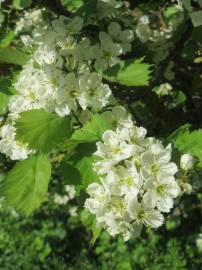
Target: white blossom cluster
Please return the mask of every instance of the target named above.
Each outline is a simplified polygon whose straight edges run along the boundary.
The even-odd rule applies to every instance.
[[[168,23],[163,22],[165,21],[160,22],[163,24],[160,30],[154,29],[151,26],[151,21],[149,17],[145,14],[140,16],[135,30],[137,36],[140,40],[143,43],[147,43],[147,47],[149,51],[153,54],[153,60],[156,65],[168,57],[170,51],[173,47],[173,43],[171,39],[174,33],[180,24],[183,22],[184,18],[184,13],[182,8],[178,5],[174,5],[173,8],[176,8],[176,13]]]
[[[16,34],[23,32],[24,33],[32,31],[32,35],[36,35],[37,37],[37,32],[41,27],[41,29],[45,28],[46,29],[47,27],[43,18],[43,13],[44,9],[35,9],[31,11],[25,11],[22,17],[17,21],[15,31]]]
[[[153,91],[160,97],[170,95],[172,92],[172,85],[171,85],[168,83],[161,83],[163,84],[158,85],[160,86],[154,87]]]
[[[14,126],[10,124],[5,124],[0,130],[0,138],[1,136],[0,145],[0,152],[7,155],[8,156],[13,160],[22,160],[28,158],[28,155],[32,153],[34,151],[29,150],[27,146],[16,141],[15,139],[16,131]]]
[[[163,213],[169,213],[174,204],[174,200],[180,193],[180,188],[178,183],[175,178],[178,169],[175,163],[171,162],[171,145],[164,147],[161,141],[151,137],[146,137],[146,129],[136,126],[123,107],[117,106],[110,112],[105,112],[105,117],[114,124],[114,130],[109,130],[105,131],[102,137],[102,141],[97,143],[97,151],[93,154],[98,158],[94,165],[94,169],[100,175],[100,183],[93,183],[88,186],[87,193],[91,196],[85,201],[85,206],[91,213],[96,215],[97,226],[106,229],[110,235],[114,236],[121,233],[126,241],[132,237],[140,234],[143,225],[153,228],[157,228],[163,224],[164,218]]]
[[[67,202],[75,198],[76,193],[75,186],[73,185],[65,185],[64,190],[65,188],[65,195],[61,195],[56,193],[54,196],[54,202],[57,204],[63,205],[67,204]]]
[[[98,33],[97,39],[85,36],[82,32],[84,25],[83,19],[79,17],[68,18],[61,16],[50,23],[44,21],[42,14],[44,10],[35,10],[32,12],[26,12],[25,15],[18,24],[16,28],[17,33],[23,32],[21,38],[23,43],[31,55],[29,60],[23,67],[14,85],[17,94],[11,97],[9,104],[9,112],[8,121],[9,125],[3,126],[1,129],[0,151],[15,160],[22,159],[26,159],[30,152],[26,146],[15,141],[15,135],[16,131],[14,125],[16,120],[21,112],[41,108],[49,112],[55,112],[61,117],[74,113],[80,113],[88,109],[92,111],[99,111],[110,102],[111,92],[110,87],[102,82],[102,71],[106,70],[109,66],[115,65],[120,60],[119,56],[128,52],[131,50],[131,43],[134,38],[133,32],[129,29],[125,29],[117,22],[111,22],[108,26],[106,32],[102,31]],[[6,136],[10,131],[12,129],[12,136]],[[33,28],[32,34],[25,34]],[[111,5],[117,1],[110,1]]]
[[[103,2],[107,4],[112,7],[117,8],[121,6],[122,5],[121,1],[113,0],[100,0]]]
[[[74,185],[66,185],[64,186],[65,192],[64,196],[56,193],[54,196],[54,202],[59,205],[66,205],[66,204],[74,199],[76,195],[76,190]],[[76,216],[77,214],[78,209],[77,206],[74,205],[72,206],[67,205],[69,206],[68,209],[70,216]]]

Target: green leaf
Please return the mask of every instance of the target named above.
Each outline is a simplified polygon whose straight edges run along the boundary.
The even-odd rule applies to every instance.
[[[94,142],[98,141],[102,138],[102,134],[107,130],[111,129],[112,128],[109,123],[105,121],[103,117],[97,114],[95,115],[93,115],[90,121],[81,128],[75,131],[73,134],[71,139],[74,141],[83,142]]]
[[[51,174],[51,165],[49,161],[46,157],[42,156],[31,156],[26,160],[18,162],[13,168],[7,175],[4,181],[2,181],[0,188],[0,195],[5,197],[7,204],[12,206],[19,210],[23,213],[28,216],[44,202],[47,198],[48,186]]]
[[[193,30],[192,34],[192,38],[193,40],[198,42],[202,44],[202,26],[198,26],[200,27],[195,27]]]
[[[32,110],[21,113],[20,116],[16,122],[15,126],[17,130],[16,139],[21,142],[27,143],[30,149],[35,149],[43,153],[47,153],[60,144],[64,143],[65,139],[69,138],[71,135],[71,124],[70,117],[65,117],[63,118],[54,113],[49,113],[41,109],[37,110]]]
[[[22,10],[21,9],[29,7],[32,3],[32,0],[13,0],[12,6],[16,9]]]
[[[5,113],[6,111],[9,100],[9,97],[3,93],[0,92],[0,115]]]
[[[168,7],[167,7],[163,13],[164,16],[167,21],[168,21],[179,12],[181,12],[177,6],[170,6]]]
[[[193,9],[191,4],[191,0],[183,0],[183,4],[185,8],[189,11],[193,11],[191,10]]]
[[[82,6],[83,2],[83,0],[61,0],[62,5],[68,10],[72,12],[76,11],[77,10]]]
[[[70,185],[77,185],[81,183],[82,176],[81,175],[78,169],[67,163],[64,162],[60,165],[59,170],[59,175],[62,176],[64,183]]]
[[[80,160],[79,160],[75,166],[77,168],[81,175],[82,179],[82,183],[80,187],[81,190],[85,190],[88,186],[90,184],[93,182],[97,182],[99,181],[99,177],[95,172],[93,169],[93,164],[95,160],[96,159],[92,156],[90,157],[84,157]]]
[[[95,215],[91,214],[87,209],[83,209],[81,213],[81,219],[82,223],[84,226],[88,231],[92,231],[93,236],[90,242],[93,246],[100,235],[101,231],[101,228],[98,228],[97,225],[96,219]]]
[[[97,226],[96,218],[95,218],[92,225],[92,229],[93,237],[91,241],[91,245],[92,243],[94,245],[96,241],[99,237],[102,230],[102,229]]]
[[[97,5],[97,0],[89,0],[87,1],[72,15],[77,16],[78,16],[82,18],[84,20],[84,24],[88,23],[90,16],[95,13]]]
[[[95,144],[89,143],[84,143],[77,146],[77,147],[72,154],[72,155],[67,156],[65,163],[69,164],[76,169],[79,173],[81,177],[81,181],[79,187],[80,190],[85,190],[90,183],[94,182],[98,182],[99,178],[95,171],[93,169],[93,164],[95,160],[95,158],[93,155],[94,151],[95,153],[96,148]]]
[[[12,41],[13,40],[15,36],[15,32],[14,31],[10,31],[8,32],[3,34],[3,36],[1,36],[0,41],[0,47],[4,48],[9,46]]]
[[[13,48],[0,48],[0,62],[19,65],[24,65],[28,60],[28,55],[26,54],[25,53]]]
[[[190,132],[189,127],[190,129],[190,125],[185,125],[181,127],[180,128],[168,137],[169,141],[171,141],[174,145],[176,147],[182,152],[184,153],[188,153],[198,158],[200,163],[196,164],[200,167],[202,167],[202,129],[197,130],[193,131]]]
[[[5,94],[6,95],[10,95],[14,94],[13,92],[12,85],[11,81],[7,79],[4,79],[0,78],[0,92]]]
[[[93,224],[95,216],[90,213],[87,209],[83,209],[81,213],[81,221],[84,226],[88,229],[90,229]]]
[[[195,27],[201,26],[202,24],[202,10],[198,10],[200,11],[194,11],[191,15],[191,19],[194,26]]]
[[[176,99],[176,103],[177,105],[181,105],[184,104],[184,103],[186,100],[187,99],[185,94],[181,91],[178,91],[178,92],[175,98]]]
[[[104,73],[104,77],[108,80],[114,82],[116,82],[123,85],[130,86],[145,86],[149,84],[150,77],[151,73],[150,69],[151,65],[146,63],[142,63],[143,59],[143,58],[140,59],[124,61],[119,64],[115,65],[114,67],[110,68]]]

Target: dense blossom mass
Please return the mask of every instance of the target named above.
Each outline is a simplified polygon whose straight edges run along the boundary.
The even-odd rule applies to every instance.
[[[188,171],[192,170],[194,161],[190,154],[184,154],[181,158],[179,167],[171,160],[172,148],[170,143],[165,147],[160,140],[147,136],[147,129],[137,126],[132,117],[122,106],[114,106],[111,88],[103,79],[107,70],[121,62],[124,56],[132,51],[132,44],[135,37],[143,43],[149,42],[148,50],[153,53],[155,63],[159,63],[165,59],[170,48],[169,40],[175,30],[176,25],[180,25],[184,18],[181,12],[181,6],[177,7],[175,22],[169,22],[165,28],[160,32],[150,27],[150,17],[143,15],[137,16],[136,26],[129,23],[126,15],[125,18],[117,11],[125,5],[122,1],[110,0],[99,0],[97,3],[99,12],[89,18],[91,26],[97,31],[86,30],[86,18],[77,15],[69,17],[51,15],[50,21],[44,16],[45,8],[25,13],[16,26],[15,33],[29,55],[28,61],[22,68],[13,84],[16,93],[10,97],[8,107],[8,116],[2,121],[0,131],[0,151],[12,160],[23,160],[36,153],[36,149],[29,149],[28,145],[22,143],[16,140],[16,121],[22,112],[34,109],[42,109],[47,112],[54,113],[61,117],[71,116],[76,128],[80,127],[92,113],[100,113],[102,120],[106,121],[113,128],[103,133],[102,140],[96,143],[97,149],[94,154],[95,160],[93,167],[99,178],[98,182],[93,183],[94,179],[89,179],[87,190],[89,196],[85,202],[85,208],[96,217],[96,226],[105,229],[113,236],[121,234],[127,242],[132,236],[138,236],[144,226],[156,229],[163,224],[165,213],[169,213],[174,205],[174,200],[184,192],[188,194],[192,192],[192,187],[187,180]],[[55,204],[64,205],[73,200],[77,193],[76,187],[65,185],[65,195],[55,194],[54,199]],[[172,90],[172,86],[168,83],[162,83],[159,88],[152,90],[160,96],[167,96]],[[165,77],[170,81],[173,76],[172,69],[173,65],[172,61],[168,64]],[[71,216],[77,215],[77,206],[71,209]],[[107,19],[101,25],[103,18]]]
[[[24,17],[18,23],[16,27],[16,33],[19,34],[22,42],[25,47],[31,54],[29,61],[24,65],[14,85],[16,91],[16,95],[12,96],[9,103],[9,113],[8,122],[1,129],[0,151],[15,160],[27,158],[30,152],[27,146],[20,143],[15,140],[15,122],[21,112],[27,111],[33,109],[43,109],[48,112],[56,112],[61,118],[74,112],[78,114],[83,110],[99,111],[110,103],[111,91],[110,87],[102,82],[102,72],[120,61],[119,56],[131,50],[131,43],[134,38],[133,30],[125,29],[117,22],[110,22],[106,28],[106,32],[102,31],[98,33],[97,39],[83,34],[82,29],[85,25],[81,17],[76,16],[71,19],[61,16],[50,23],[46,22],[43,18],[43,10],[34,10],[32,13],[26,12]],[[101,6],[103,4],[105,8],[109,6],[115,8],[120,6],[117,1],[100,1]]]
[[[93,154],[98,158],[94,165],[95,171],[99,173],[100,177],[100,183],[93,183],[88,186],[87,191],[90,196],[85,202],[85,206],[91,213],[96,215],[97,222],[97,226],[104,228],[112,235],[123,234],[125,240],[128,240],[132,236],[140,234],[143,225],[155,228],[161,226],[164,220],[163,213],[168,213],[173,208],[174,200],[180,193],[180,187],[175,177],[178,169],[175,163],[171,162],[171,145],[164,147],[160,141],[151,137],[146,137],[146,129],[136,126],[123,107],[118,106],[111,111],[105,113],[110,121],[110,119],[115,123],[114,130],[109,130],[104,133],[102,137],[102,141],[97,143],[97,151]]]

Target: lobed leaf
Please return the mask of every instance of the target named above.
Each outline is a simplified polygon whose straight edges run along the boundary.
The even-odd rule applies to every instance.
[[[12,206],[19,210],[27,216],[31,214],[34,210],[40,206],[42,202],[46,201],[47,199],[48,186],[51,174],[51,165],[48,159],[44,156],[30,156],[27,160],[21,161],[16,164],[11,171],[9,171],[4,181],[1,182],[0,191],[0,195],[5,197],[7,203]]]
[[[90,183],[94,182],[98,182],[99,178],[95,171],[93,169],[93,164],[95,160],[95,158],[93,155],[94,151],[95,153],[96,148],[95,144],[91,143],[85,143],[78,145],[72,154],[68,155],[64,161],[67,164],[71,166],[71,167],[66,166],[67,170],[66,172],[60,170],[62,169],[61,167],[59,171],[61,174],[65,179],[69,179],[68,182],[72,182],[72,184],[78,184],[79,186],[79,190],[85,190]],[[72,169],[74,169],[74,175],[72,173]],[[65,165],[60,165],[64,166],[65,169]],[[74,180],[73,179],[74,176]]]
[[[19,65],[24,65],[28,60],[28,55],[26,54],[25,53],[13,48],[1,48],[0,46],[0,62],[12,64]]]
[[[73,141],[84,142],[94,142],[98,141],[102,138],[102,134],[107,130],[111,129],[111,127],[109,123],[105,121],[103,117],[97,114],[95,115],[93,115],[90,121],[81,128],[75,131],[72,136],[71,138]]]
[[[58,114],[53,113],[49,113],[41,109],[36,109],[21,113],[20,116],[16,122],[15,126],[17,131],[16,137],[19,142],[27,143],[30,149],[35,149],[43,153],[46,153],[57,147],[58,145],[63,143],[67,139],[71,136],[71,122],[70,117],[66,117],[62,118],[57,115]]]
[[[184,153],[188,153],[198,158],[199,160],[198,166],[201,167],[202,167],[202,129],[197,130],[193,131],[190,132],[189,127],[190,129],[190,125],[189,124],[181,127],[176,131],[172,134],[170,135],[168,139],[181,151]]]
[[[13,0],[12,6],[16,9],[21,10],[21,9],[29,7],[32,3],[32,0]]]
[[[108,80],[114,82],[124,85],[129,86],[145,86],[149,84],[150,77],[151,73],[150,69],[151,65],[146,63],[142,63],[143,59],[143,58],[140,59],[124,61],[119,64],[115,65],[114,67],[110,68],[104,73],[104,77]]]

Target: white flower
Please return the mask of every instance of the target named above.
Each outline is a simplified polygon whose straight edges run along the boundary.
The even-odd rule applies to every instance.
[[[87,107],[89,107],[96,111],[106,106],[109,101],[109,98],[111,94],[111,91],[108,85],[102,83],[102,76],[96,73],[92,73],[88,75],[84,75],[79,78],[80,95],[78,97],[78,101],[83,110],[86,110]]]
[[[58,194],[55,194],[54,197],[54,201],[56,204],[63,205],[67,204],[68,200],[69,202],[69,197],[66,195],[62,196]]]
[[[142,24],[144,24],[148,25],[149,23],[149,19],[147,15],[144,15],[139,18],[139,22]]]
[[[172,88],[172,86],[168,83],[163,83],[165,84],[160,84],[160,86],[158,87],[156,87],[153,89],[157,94],[158,95],[161,97],[161,96],[165,96],[171,94]]]
[[[72,32],[76,33],[80,31],[81,31],[81,30],[83,26],[83,19],[81,17],[75,16],[77,17],[72,18],[68,24],[67,27],[68,30]]]
[[[40,65],[47,64],[55,64],[57,59],[57,55],[55,51],[51,48],[46,45],[44,46],[42,46],[37,49],[34,55],[34,58],[36,62]]]
[[[142,229],[143,225],[157,228],[163,224],[164,219],[163,212],[168,213],[173,206],[175,198],[180,195],[180,188],[178,183],[174,177],[178,169],[175,163],[171,162],[171,145],[167,145],[166,149],[160,141],[146,136],[146,131],[144,128],[135,126],[122,107],[116,107],[110,112],[104,113],[105,117],[109,117],[108,121],[112,123],[115,121],[115,126],[119,126],[114,130],[109,130],[105,131],[101,141],[97,143],[97,150],[94,154],[97,158],[93,167],[95,171],[99,176],[100,183],[94,183],[89,185],[87,191],[90,196],[86,201],[85,206],[91,213],[96,215],[96,221],[98,226],[107,230],[110,235],[114,236],[121,233],[126,241],[134,236],[138,236]]]
[[[109,34],[113,39],[119,43],[122,48],[124,53],[131,51],[131,44],[130,44],[134,39],[134,34],[132,30],[127,29],[122,31],[120,24],[119,24],[116,22],[111,22],[108,27],[108,32]]]
[[[163,224],[164,218],[162,214],[157,210],[152,209],[154,208],[144,206],[144,205],[139,203],[136,198],[135,198],[131,200],[128,205],[128,210],[132,219],[134,219],[134,223],[140,227],[140,231],[142,226],[142,225],[149,226],[153,228],[157,228],[161,226]]]
[[[174,177],[166,177],[162,179],[150,180],[146,181],[144,187],[147,191],[144,195],[143,200],[146,206],[151,207],[153,208],[157,206],[158,210],[163,212],[167,212],[168,213],[173,206],[174,201],[172,200],[175,198],[180,194],[180,188]]]
[[[65,185],[65,191],[67,194],[70,200],[71,200],[75,197],[76,193],[75,186],[73,185]]]
[[[138,194],[143,183],[143,182],[139,174],[138,173],[136,168],[131,161],[126,160],[125,163],[125,167],[123,166],[118,166],[117,169],[117,174],[119,178],[119,182],[118,183],[121,190],[121,195],[126,195],[126,198],[133,196],[133,197],[137,195]]]
[[[143,149],[143,147],[145,147],[148,145],[149,141],[144,139],[147,133],[147,131],[145,128],[141,127],[139,127],[132,125],[133,126],[123,127],[119,126],[117,130],[118,133],[120,137],[124,140],[128,141],[128,142],[133,144],[137,146],[135,147],[138,148],[140,153]]]
[[[185,171],[187,171],[193,168],[193,157],[189,154],[185,154],[181,156],[180,165],[181,168]]]
[[[27,146],[27,145],[20,143],[19,142],[15,140],[16,131],[15,127],[10,124],[5,124],[0,130],[0,138],[1,136],[0,143],[0,152],[10,157],[12,161],[13,160],[22,160],[27,159],[29,154],[34,152],[30,150],[29,150]]]
[[[91,184],[90,184],[87,189],[87,193],[92,197],[85,201],[85,206],[90,212],[99,216],[104,214],[105,213],[107,204],[108,204],[109,198],[108,194],[107,194],[102,186],[102,185],[95,183]]]
[[[99,0],[105,3],[114,8],[120,8],[118,7],[122,6],[123,3],[119,2],[121,1],[113,0]]]
[[[102,159],[97,161],[93,164],[93,167],[94,171],[101,175],[105,174],[110,172],[114,165],[114,161],[111,159],[105,159],[107,160]]]
[[[197,238],[196,241],[196,245],[200,253],[201,251],[202,253],[202,233],[200,233]]]
[[[70,216],[74,216],[73,217],[78,215],[77,211],[78,213],[78,207],[77,206],[73,206],[69,208],[69,212]]]
[[[115,129],[119,126],[129,128],[133,125],[133,122],[129,113],[128,113],[124,107],[120,106],[116,106],[112,108],[112,111],[106,111],[101,115],[104,117],[105,121],[109,122]]]
[[[100,42],[100,46],[96,45],[95,45],[93,49],[94,49],[96,58],[95,64],[95,68],[98,70],[105,70],[108,66],[112,66],[119,62],[118,56],[122,54],[123,53],[123,49],[121,48],[120,44],[116,43],[114,43],[109,34],[108,34],[104,32],[100,32],[99,35]]]
[[[191,184],[189,183],[181,182],[183,183],[180,183],[181,188],[182,190],[182,194],[184,192],[186,194],[191,194],[193,190],[193,188]]]
[[[10,110],[9,116],[13,119],[11,120],[16,120],[21,112],[27,111],[33,109],[37,109],[41,107],[39,103],[37,101],[36,103],[34,97],[33,100],[30,94],[30,97],[25,97],[18,95],[15,96],[15,95],[11,97],[9,101],[9,112]]]
[[[51,36],[54,36],[57,38],[58,35],[60,38],[67,35],[68,32],[67,27],[67,18],[64,16],[58,16],[60,17],[52,21],[52,27],[53,32],[52,32],[51,32]],[[52,33],[55,32],[55,36],[54,33]],[[52,30],[48,30],[50,31]]]
[[[148,150],[142,154],[141,161],[141,172],[144,178],[146,179],[159,177],[159,179],[163,179],[169,177],[169,176],[173,176],[177,173],[178,169],[175,163],[171,162],[170,163],[171,155],[171,145],[168,145],[165,149],[163,146],[160,142],[156,142],[151,144]]]
[[[141,41],[142,42],[144,43],[148,41],[151,36],[151,31],[148,25],[147,24],[139,23],[138,24],[135,31],[137,36]]]
[[[55,112],[61,117],[63,117],[70,114],[71,110],[70,112],[70,109],[67,104],[62,104],[64,105],[59,105],[55,108]]]
[[[111,130],[107,130],[109,131],[105,131],[102,137],[103,141],[103,143],[101,142],[97,142],[97,151],[93,154],[104,159],[109,160],[113,160],[113,163],[116,164],[120,162],[120,161],[128,158],[132,156],[135,152],[135,148],[134,146],[129,144],[122,140],[121,139],[117,133]]]
[[[78,106],[77,103],[77,99],[80,94],[80,91],[77,78],[73,72],[72,72],[63,77],[63,81],[60,81],[61,86],[58,90],[57,94],[57,101],[58,105],[65,105],[69,108],[69,112],[71,110],[76,111]]]

